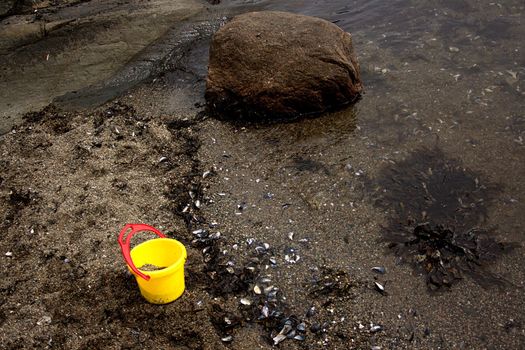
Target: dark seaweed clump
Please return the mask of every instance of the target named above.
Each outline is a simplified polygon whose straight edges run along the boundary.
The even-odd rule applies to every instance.
[[[390,216],[382,238],[397,255],[424,272],[427,286],[433,290],[451,286],[466,273],[483,286],[506,284],[503,279],[488,272],[484,267],[512,246],[498,242],[494,237],[497,233],[495,229],[482,228],[488,216],[489,206],[494,203],[502,191],[499,185],[481,181],[482,176],[474,171],[467,169],[456,159],[447,158],[440,149],[419,149],[405,159],[385,167],[376,179],[368,181],[369,190],[374,194],[375,205],[388,212]]]
[[[475,228],[465,231],[458,232],[440,225],[433,226],[428,223],[422,223],[414,225],[408,225],[398,231],[390,232],[387,239],[391,240],[389,247],[394,249],[395,253],[416,265],[425,273],[427,286],[432,290],[436,290],[443,286],[450,287],[466,273],[483,286],[489,286],[495,284],[503,286],[506,282],[497,276],[483,269],[483,265],[501,254],[511,246],[496,241],[490,236],[491,232],[483,229]]]

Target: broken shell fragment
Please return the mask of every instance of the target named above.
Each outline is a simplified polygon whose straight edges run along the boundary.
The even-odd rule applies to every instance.
[[[280,334],[279,334],[273,338],[274,344],[274,345],[278,345],[281,342],[287,338],[286,335]]]
[[[261,311],[261,315],[265,318],[268,318],[269,314],[269,309],[267,305],[264,305]]]
[[[374,282],[375,287],[377,291],[378,291],[382,294],[386,293],[385,292],[385,289],[383,285],[377,282]]]
[[[262,292],[261,288],[257,285],[255,285],[253,289],[254,293],[259,295],[263,293]]]
[[[246,305],[248,306],[252,304],[251,300],[247,298],[242,298],[241,297],[240,302],[242,305]]]
[[[306,314],[306,318],[307,316],[308,318],[313,316],[314,314],[315,316],[316,308],[313,306],[309,308]]]
[[[292,326],[288,324],[285,324],[283,328],[281,330],[278,335],[273,338],[274,344],[275,345],[279,344],[281,342],[287,338],[288,332],[289,334],[292,329]]]
[[[220,339],[224,342],[230,342],[234,339],[233,338],[230,334],[229,336],[226,336]]]
[[[371,334],[372,333],[375,333],[380,331],[384,328],[382,326],[378,325],[372,325],[370,329]]]
[[[380,274],[385,274],[386,272],[386,268],[382,266],[375,266],[377,267],[372,267],[372,271]]]
[[[263,291],[264,291],[264,294],[268,294],[269,293],[275,289],[276,291],[276,289],[273,285],[271,286],[265,287]]]

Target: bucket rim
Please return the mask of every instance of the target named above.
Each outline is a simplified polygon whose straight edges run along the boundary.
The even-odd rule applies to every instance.
[[[144,246],[150,244],[157,244],[151,242],[155,242],[159,240],[166,241],[170,241],[176,244],[180,248],[182,253],[174,263],[168,266],[161,270],[151,271],[147,271],[148,275],[153,279],[164,277],[172,274],[177,270],[184,267],[184,265],[187,259],[187,252],[185,246],[179,241],[175,239],[171,238],[156,238],[143,242],[132,248],[130,252],[130,256],[132,256],[133,251],[139,247]],[[133,271],[128,264],[128,268],[133,275],[137,277],[141,277]],[[146,272],[143,270],[137,269],[142,272]]]

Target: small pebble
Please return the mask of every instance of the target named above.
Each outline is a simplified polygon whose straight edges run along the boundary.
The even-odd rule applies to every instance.
[[[9,251],[5,253],[5,256],[10,257],[14,256],[12,255],[14,254],[10,251]]]

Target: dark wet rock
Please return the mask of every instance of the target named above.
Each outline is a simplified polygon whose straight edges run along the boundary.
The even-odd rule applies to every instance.
[[[212,113],[229,118],[259,119],[272,118],[285,118],[320,112],[351,103],[357,100],[363,88],[360,80],[359,65],[353,50],[351,35],[330,22],[318,18],[282,12],[265,11],[245,14],[236,17],[215,34],[212,41],[206,91],[207,104]]]

